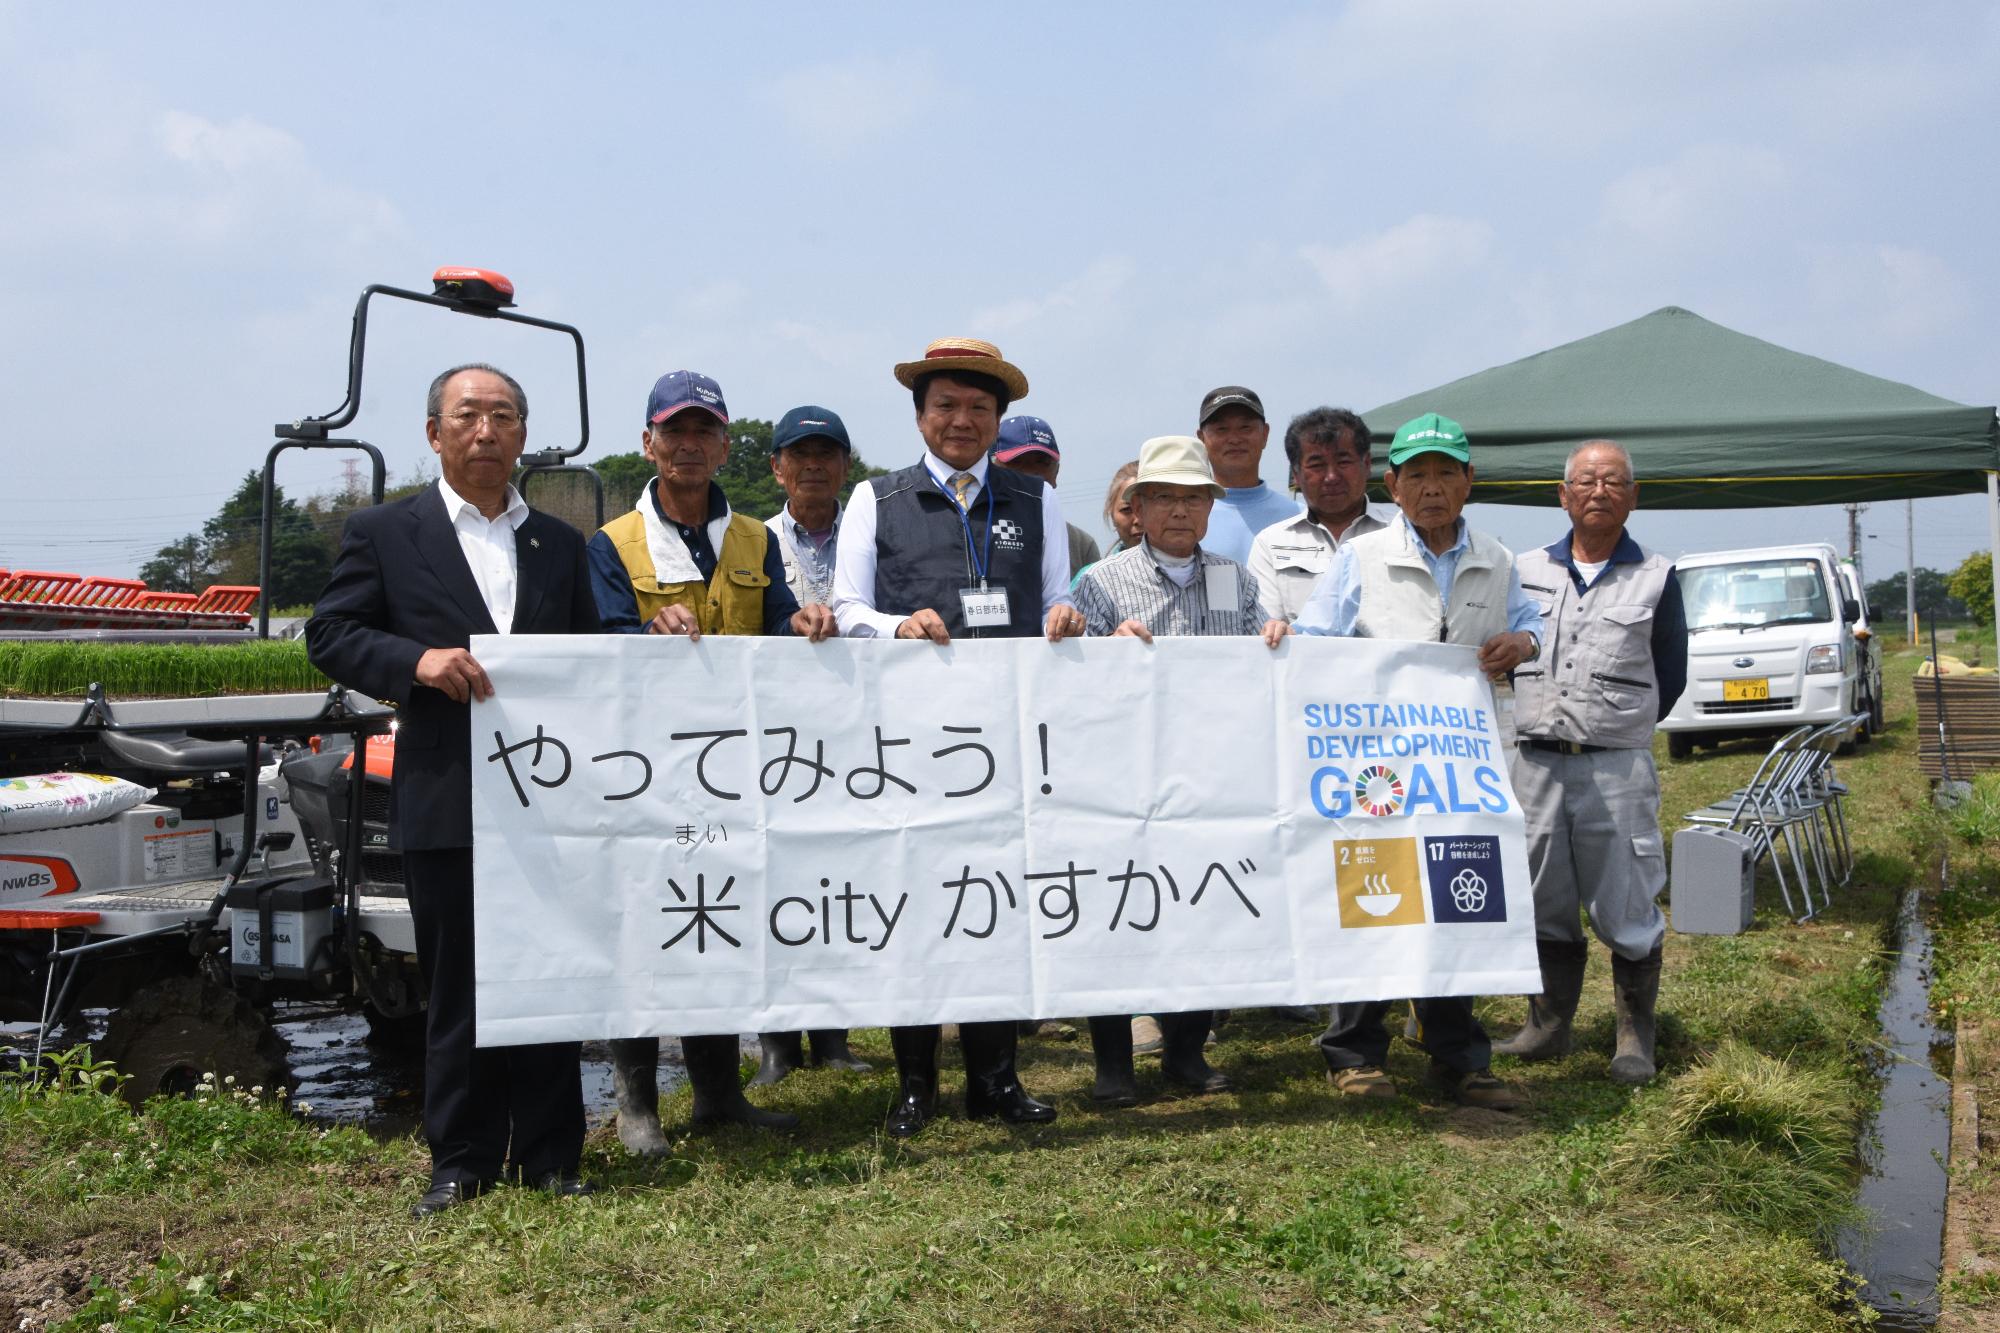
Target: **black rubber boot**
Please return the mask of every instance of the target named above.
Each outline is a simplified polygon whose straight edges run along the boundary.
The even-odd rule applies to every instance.
[[[1011,1124],[1040,1123],[1056,1119],[1056,1108],[1034,1098],[1019,1083],[1016,1067],[1017,1032],[1013,1021],[960,1024],[960,1040],[967,1068],[966,1107],[969,1120],[998,1116]]]
[[[669,1146],[660,1122],[657,1074],[659,1045],[657,1038],[614,1039],[608,1043],[612,1055],[619,1141],[628,1151],[641,1155],[658,1155],[666,1152]]]
[[[811,1062],[815,1067],[825,1067],[847,1072],[863,1073],[872,1072],[872,1066],[854,1055],[849,1046],[849,1035],[846,1029],[810,1030]]]
[[[1537,940],[1543,992],[1530,998],[1528,1020],[1515,1035],[1493,1045],[1493,1053],[1531,1061],[1558,1059],[1569,1054],[1572,1047],[1572,1027],[1587,965],[1588,950],[1585,942]]]
[[[749,1087],[773,1086],[803,1066],[804,1056],[801,1033],[793,1032],[759,1033],[760,1057],[759,1068],[749,1081]]]
[[[1130,1015],[1091,1017],[1088,1021],[1096,1067],[1096,1075],[1091,1094],[1094,1102],[1107,1107],[1127,1107],[1135,1105],[1138,1097],[1134,1067]]]
[[[1609,1069],[1613,1082],[1640,1086],[1655,1077],[1655,1011],[1663,951],[1657,946],[1645,959],[1630,960],[1613,952],[1612,964],[1617,1020],[1617,1048]]]
[[[737,1035],[733,1034],[683,1036],[681,1040],[693,1098],[692,1124],[699,1127],[733,1124],[768,1130],[794,1130],[800,1123],[797,1115],[759,1110],[744,1097],[739,1075],[739,1051]]]
[[[1161,1057],[1162,1073],[1167,1082],[1184,1089],[1205,1094],[1228,1090],[1231,1085],[1228,1077],[1209,1065],[1202,1051],[1212,1022],[1211,1010],[1157,1015],[1164,1036]]]
[[[914,1137],[938,1112],[938,1050],[942,1029],[937,1025],[891,1026],[890,1033],[899,1079],[899,1093],[887,1116],[886,1131],[893,1138],[903,1139]]]

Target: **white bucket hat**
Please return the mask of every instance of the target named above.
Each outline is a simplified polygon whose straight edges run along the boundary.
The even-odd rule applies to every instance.
[[[1146,440],[1140,448],[1138,471],[1123,493],[1123,499],[1128,500],[1139,487],[1151,484],[1194,486],[1206,487],[1214,498],[1221,499],[1225,494],[1224,488],[1215,482],[1207,450],[1199,439],[1189,436],[1162,436]]]

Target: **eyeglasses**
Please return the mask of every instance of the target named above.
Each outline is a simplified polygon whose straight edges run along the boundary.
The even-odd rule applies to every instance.
[[[461,430],[473,429],[481,419],[485,420],[497,431],[506,431],[522,425],[524,418],[517,410],[505,407],[484,411],[463,408],[444,414],[444,418]]]
[[[1564,485],[1578,491],[1604,490],[1614,492],[1626,490],[1634,484],[1630,478],[1610,477],[1594,477],[1592,478],[1569,478],[1564,481]]]

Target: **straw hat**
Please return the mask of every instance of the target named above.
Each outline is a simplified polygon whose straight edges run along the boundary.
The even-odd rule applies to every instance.
[[[1128,500],[1135,490],[1144,485],[1157,484],[1206,487],[1214,498],[1221,499],[1226,491],[1214,481],[1207,449],[1198,439],[1188,436],[1165,436],[1149,439],[1142,444],[1139,454],[1138,471],[1122,494]]]
[[[1009,402],[1018,402],[1027,395],[1029,387],[1025,374],[1003,358],[994,344],[971,338],[942,338],[929,344],[922,359],[897,364],[894,369],[895,378],[907,388],[914,388],[918,376],[943,370],[984,374],[999,380],[1008,389]]]

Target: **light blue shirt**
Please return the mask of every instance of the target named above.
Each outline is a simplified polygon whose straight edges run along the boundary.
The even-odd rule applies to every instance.
[[[1208,528],[1201,540],[1202,550],[1221,556],[1247,567],[1254,537],[1266,527],[1297,517],[1303,506],[1261,481],[1257,486],[1242,488],[1225,488],[1225,494],[1211,509]]]
[[[1344,543],[1292,627],[1295,633],[1353,638],[1360,607],[1360,577],[1358,559],[1352,546]],[[1399,514],[1395,522],[1406,532],[1421,555],[1439,591],[1440,609],[1448,605],[1458,565],[1469,546],[1469,528],[1461,517],[1456,542],[1443,553],[1434,553],[1410,525],[1407,515]],[[1509,632],[1531,632],[1540,638],[1541,616],[1539,606],[1524,592],[1517,571],[1510,570],[1507,606]]]

